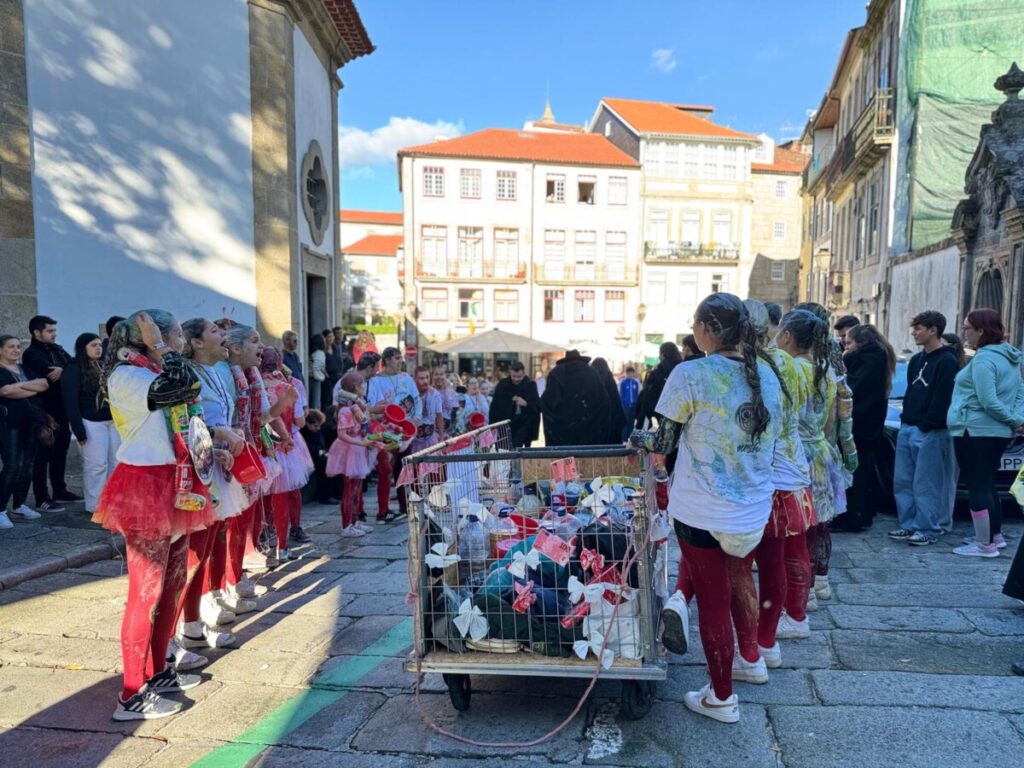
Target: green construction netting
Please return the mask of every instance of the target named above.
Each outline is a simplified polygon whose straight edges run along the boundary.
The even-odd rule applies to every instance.
[[[992,86],[996,78],[1007,71],[1012,61],[1024,61],[1024,0],[906,0],[898,69],[897,114],[900,139],[899,145],[894,252],[919,249],[948,237],[954,207],[964,195],[964,174],[978,143],[980,129],[1004,97]]]

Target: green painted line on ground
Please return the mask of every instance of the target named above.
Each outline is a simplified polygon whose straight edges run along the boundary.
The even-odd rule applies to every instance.
[[[241,734],[232,742],[214,750],[192,764],[191,768],[242,768],[267,748],[276,744],[282,737],[295,730],[318,713],[346,696],[358,681],[382,663],[394,659],[394,654],[411,644],[412,618],[407,618],[395,626],[358,655],[341,664],[336,668],[312,681],[311,688],[285,702],[259,722]]]

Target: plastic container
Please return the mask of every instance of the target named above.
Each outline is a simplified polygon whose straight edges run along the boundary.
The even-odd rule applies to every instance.
[[[551,509],[542,517],[541,526],[546,528],[565,541],[567,541],[577,534],[582,525],[580,520],[563,508],[557,511]]]
[[[476,514],[470,514],[458,532],[458,543],[457,550],[461,560],[459,564],[460,581],[465,584],[476,585],[483,580],[490,550],[487,532],[484,525]]]
[[[397,425],[406,420],[407,416],[406,412],[401,406],[392,403],[385,406],[384,413],[384,417],[386,421],[392,424]]]
[[[509,550],[507,546],[502,546],[502,542],[518,542],[522,538],[519,527],[511,518],[514,507],[506,506],[499,510],[496,517],[492,518],[493,522],[490,531],[491,548],[492,556],[497,559]]]
[[[535,488],[526,488],[518,504],[518,508],[521,513],[527,516],[536,516],[541,507],[541,503],[536,494]]]

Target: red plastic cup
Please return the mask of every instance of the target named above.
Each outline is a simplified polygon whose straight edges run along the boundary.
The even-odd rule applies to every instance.
[[[406,420],[407,415],[404,409],[400,406],[396,404],[387,404],[384,410],[384,418],[392,424],[397,425]]]

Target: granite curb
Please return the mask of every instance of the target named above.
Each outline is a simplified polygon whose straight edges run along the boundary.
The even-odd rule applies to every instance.
[[[0,591],[12,588],[25,581],[56,573],[95,562],[124,556],[124,543],[118,536],[114,541],[94,543],[73,547],[63,556],[47,556],[30,563],[6,569],[0,571]]]

